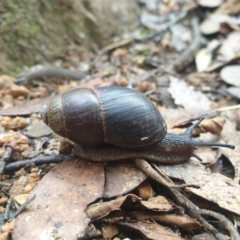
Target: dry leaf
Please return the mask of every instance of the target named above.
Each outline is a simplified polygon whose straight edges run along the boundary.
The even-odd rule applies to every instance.
[[[198,127],[194,133],[197,134],[209,132],[213,134],[220,135],[221,132],[223,128],[225,121],[226,120],[222,117],[215,117],[217,118],[209,119],[204,119]]]
[[[29,115],[32,113],[36,113],[40,111],[45,104],[49,102],[52,98],[53,97],[46,97],[48,98],[43,98],[36,102],[35,100],[33,101],[29,101],[28,104],[23,105],[19,106],[13,108],[0,110],[0,115],[7,116],[16,116]]]
[[[171,204],[167,203],[158,203],[147,201],[141,201],[141,208],[144,209],[153,210],[151,211],[167,212],[173,210],[174,208]]]
[[[121,221],[116,224],[129,228],[138,232],[145,237],[144,238],[144,239],[155,240],[159,240],[159,239],[161,235],[161,239],[168,240],[184,240],[184,239],[180,237],[180,236],[166,228],[161,226],[154,222],[136,221]]]
[[[92,163],[75,158],[72,158],[71,160],[61,163],[47,174],[43,178],[31,193],[30,197],[36,194],[36,198],[28,205],[26,210],[17,217],[13,235],[13,240],[30,239],[49,239],[53,238],[66,239],[75,239],[79,236],[82,236],[90,220],[87,217],[84,211],[87,205],[91,202],[102,196],[104,181],[104,173],[102,164]]]
[[[146,176],[132,161],[128,160],[129,161],[124,161],[113,163],[109,163],[106,167],[105,177],[106,177],[105,187],[103,195],[104,198],[112,198],[112,197],[121,195],[125,194],[138,187],[142,182],[146,180]]]
[[[128,194],[128,195],[112,200],[108,202],[104,202],[93,204],[87,207],[86,211],[85,211],[88,217],[92,220],[96,220],[105,217],[111,213],[111,212],[115,212],[120,210],[123,209],[127,211],[130,209],[139,208],[146,210],[146,209],[151,210],[157,212],[167,212],[171,211],[175,209],[173,205],[168,203],[163,203],[163,204],[146,201],[141,200],[140,198],[133,194]]]
[[[239,214],[240,208],[238,201],[240,197],[240,190],[237,183],[235,183],[230,179],[218,173],[209,174],[205,167],[199,163],[195,160],[191,160],[187,162],[188,163],[172,166],[158,166],[170,177],[177,178],[183,181],[187,184],[196,184],[200,185],[200,189],[190,188],[189,187],[190,191],[203,198],[211,202],[218,204],[218,206],[226,210]]]
[[[239,215],[240,211],[239,198],[240,200],[240,189],[238,184],[240,180],[238,175],[236,175],[234,181],[233,180],[222,175],[217,173],[209,174],[205,167],[196,160],[190,160],[183,164],[167,166],[159,165],[160,168],[170,177],[177,178],[183,181],[187,184],[196,184],[200,185],[200,189],[189,188],[191,192],[209,201],[214,202],[220,207],[224,209],[235,213]],[[224,141],[222,142],[233,144],[235,145],[235,150],[225,148],[227,149],[222,150],[227,157],[228,157],[235,169],[235,172],[239,172],[240,161],[239,157],[240,153],[240,134],[235,129],[235,125],[227,119],[221,135]]]
[[[170,204],[170,202],[163,196],[158,195],[158,196],[150,198],[148,201],[153,203],[164,204]]]
[[[120,210],[122,206],[125,202],[129,205],[140,203],[141,199],[136,196],[137,195],[131,194],[129,194],[127,195],[114,200],[107,202],[105,202],[93,204],[87,207],[85,211],[88,217],[92,220],[94,220],[105,217],[113,211]]]
[[[136,211],[131,214],[131,217],[138,220],[147,220],[152,219],[158,222],[160,222],[166,224],[173,225],[184,229],[188,231],[190,231],[194,229],[199,229],[201,226],[196,220],[185,215],[178,215],[166,213],[161,213],[142,211]]]

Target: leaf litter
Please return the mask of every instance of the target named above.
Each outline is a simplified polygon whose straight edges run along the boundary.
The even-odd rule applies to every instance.
[[[102,164],[91,163],[74,158],[60,164],[46,175],[31,193],[31,195],[36,194],[36,198],[27,206],[27,211],[24,211],[17,219],[13,233],[13,239],[38,239],[40,235],[44,239],[59,238],[74,239],[83,235],[90,220],[84,212],[86,205],[102,196],[104,183],[104,173]]]
[[[195,158],[183,164],[175,165],[157,166],[178,183],[184,183],[189,185],[200,184],[200,189],[189,186],[181,191],[195,198],[199,197],[207,202],[211,208],[219,208],[220,213],[223,209],[231,216],[239,216],[239,159],[240,137],[235,125],[239,128],[239,116],[237,108],[228,109],[229,105],[237,104],[236,98],[219,94],[219,89],[226,93],[228,85],[223,82],[237,87],[237,75],[228,70],[223,77],[220,71],[220,81],[218,68],[234,61],[237,66],[239,57],[239,24],[237,16],[217,16],[216,12],[234,13],[239,5],[238,2],[228,1],[221,6],[218,1],[211,2],[197,1],[204,6],[212,4],[219,7],[215,12],[203,15],[206,21],[203,29],[204,18],[201,27],[203,33],[209,34],[216,33],[218,41],[213,48],[203,46],[203,54],[197,48],[190,52],[189,60],[182,65],[183,75],[174,71],[174,77],[160,71],[175,61],[178,51],[183,54],[195,37],[189,34],[192,29],[181,20],[190,15],[177,4],[173,8],[178,10],[177,18],[171,19],[173,6],[165,4],[160,3],[160,15],[145,16],[145,28],[151,28],[146,38],[138,39],[146,42],[137,45],[130,39],[106,47],[102,53],[93,60],[92,69],[88,74],[95,73],[85,83],[69,80],[43,81],[34,92],[30,81],[27,86],[18,86],[9,76],[0,76],[1,95],[2,99],[0,114],[8,117],[30,115],[26,126],[14,124],[15,118],[8,118],[5,125],[1,123],[0,136],[1,146],[13,143],[13,160],[18,161],[22,159],[39,156],[55,154],[60,142],[57,138],[45,140],[44,136],[49,136],[49,129],[43,129],[39,119],[35,114],[48,99],[50,93],[61,93],[74,87],[90,87],[115,85],[134,87],[148,96],[162,112],[167,123],[169,132],[181,133],[202,115],[209,117],[219,115],[223,117],[204,120],[194,134],[199,137],[198,141],[217,141],[236,145],[236,150],[224,149],[220,151],[209,148],[197,150],[198,155],[204,160],[202,165]],[[156,182],[152,181],[130,161],[102,165],[73,159],[55,166],[37,166],[31,163],[15,173],[16,180],[9,190],[17,206],[36,193],[36,197],[17,218],[12,239],[35,239],[39,236],[46,237],[76,239],[76,236],[87,237],[87,226],[90,221],[102,230],[98,236],[108,239],[107,231],[113,238],[126,228],[135,233],[145,239],[159,239],[160,235],[167,239],[193,239],[192,229],[199,233],[201,226],[206,230],[202,222],[190,217],[187,209],[160,195],[168,196]],[[215,162],[221,166],[223,157],[229,161],[233,170],[233,177],[227,177],[220,171],[211,170],[211,164]],[[169,105],[158,96],[156,89],[162,87],[170,89],[174,109],[169,109]],[[193,62],[195,57],[198,71],[215,71],[213,75],[191,76],[193,81],[183,81],[188,73],[196,72]],[[209,35],[205,42],[200,39],[195,42],[205,45],[213,36]],[[2,231],[6,236],[12,231],[13,225],[7,232],[2,227]],[[71,60],[63,63],[71,69],[75,67],[70,64]],[[92,217],[85,212],[92,207]],[[9,198],[1,196],[2,202],[6,203]],[[12,176],[4,174],[1,179],[7,179]],[[196,199],[195,204],[201,207],[201,201]],[[5,152],[0,148],[0,157]],[[144,196],[141,190],[148,191]],[[194,8],[187,6],[189,12]],[[222,68],[223,72],[231,66]],[[217,110],[223,107],[228,110]],[[166,199],[160,201],[157,197]],[[195,4],[195,8],[202,9]],[[221,225],[218,229],[225,229]],[[78,171],[80,167],[84,172]],[[12,127],[7,130],[7,125]],[[148,68],[154,68],[150,72]],[[170,30],[171,34],[165,32]],[[144,200],[138,196],[143,196]]]

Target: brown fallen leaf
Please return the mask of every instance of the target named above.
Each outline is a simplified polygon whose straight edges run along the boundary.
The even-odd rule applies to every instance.
[[[159,240],[161,235],[161,239],[168,240],[185,240],[179,236],[175,233],[166,228],[161,226],[154,222],[136,221],[120,221],[116,224],[118,225],[126,227],[136,231],[137,232],[144,236],[144,239]]]
[[[154,211],[162,212],[166,212],[170,211],[174,209],[173,205],[172,205],[168,203],[159,203],[147,201],[141,201],[140,204],[141,209],[146,209]]]
[[[129,194],[127,195],[114,200],[108,201],[110,202],[105,202],[93,204],[87,207],[85,211],[87,216],[92,220],[96,220],[102,218],[106,216],[113,211],[120,210],[122,206],[126,201],[128,206],[129,204],[130,203],[135,204],[140,202],[142,200],[133,194]]]
[[[129,194],[120,198],[106,202],[98,203],[90,205],[86,210],[86,213],[88,217],[92,220],[96,220],[104,217],[110,214],[111,212],[124,209],[126,210],[138,208],[144,209],[149,209],[155,211],[162,212],[166,212],[171,211],[175,209],[175,207],[170,204],[166,203],[162,204],[151,202],[141,200],[140,198],[133,194]]]
[[[105,175],[106,179],[104,192],[103,195],[104,198],[112,198],[112,197],[121,195],[125,194],[138,187],[142,182],[146,180],[146,176],[132,161],[128,160],[119,162],[112,163],[108,163],[105,169]]]
[[[161,213],[142,211],[136,211],[131,214],[131,217],[138,220],[147,220],[152,219],[157,222],[160,222],[166,224],[173,225],[179,227],[188,231],[190,231],[194,229],[198,229],[201,228],[201,224],[199,223],[194,219],[186,215],[178,215],[167,213]]]
[[[212,119],[204,119],[198,127],[194,132],[194,134],[197,134],[209,132],[213,134],[220,135],[221,132],[223,128],[225,121],[226,120],[222,117],[216,117]]]
[[[0,110],[0,115],[5,116],[16,116],[29,115],[32,113],[36,113],[40,111],[45,104],[49,102],[52,97],[46,97],[48,98],[43,98],[36,102],[35,100],[33,101],[29,101],[29,103],[24,105],[19,106],[8,109],[6,109]]]
[[[228,211],[233,212],[239,216],[240,210],[239,200],[240,198],[240,191],[238,183],[229,178],[217,173],[210,174],[206,169],[206,167],[201,164],[196,160],[190,160],[184,164],[167,166],[159,165],[160,169],[165,172],[167,176],[171,177],[176,178],[183,181],[187,184],[196,184],[201,185],[199,189],[192,188],[188,188],[191,192],[211,202],[218,204],[218,206]]]
[[[90,220],[86,215],[84,211],[87,205],[103,195],[104,177],[103,165],[98,163],[92,163],[76,158],[72,158],[71,160],[61,163],[48,173],[43,178],[31,193],[30,197],[36,194],[36,197],[17,218],[13,234],[13,240],[29,240],[42,238],[43,239],[57,238],[74,239],[83,235],[86,227]]]
[[[165,204],[171,204],[171,202],[170,202],[163,196],[159,196],[161,195],[154,197],[153,197],[148,200],[148,201],[152,203]]]

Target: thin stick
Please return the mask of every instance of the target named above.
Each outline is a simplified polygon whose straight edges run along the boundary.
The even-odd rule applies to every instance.
[[[4,146],[3,148],[5,151],[3,156],[0,161],[0,176],[3,174],[4,170],[4,168],[6,164],[9,160],[12,154],[12,147],[8,146]]]
[[[30,159],[26,159],[21,161],[13,162],[6,165],[4,169],[4,173],[5,173],[18,170],[21,168],[22,168],[29,164],[34,164],[39,165],[44,164],[55,163],[59,163],[67,160],[71,158],[71,156],[70,155],[66,155],[60,154],[58,155],[54,155],[38,157]]]
[[[167,187],[172,194],[173,196],[180,206],[184,207],[190,216],[198,220],[203,226],[203,228],[213,233],[218,233],[218,231],[202,217],[199,211],[199,208],[180,192],[179,191],[174,185],[170,179],[164,174],[165,175],[159,174],[160,170],[153,169],[157,167],[156,166],[152,167],[149,163],[142,159],[135,159],[134,161],[137,166],[138,167],[149,177],[153,179],[159,183]]]
[[[231,239],[232,240],[239,240],[240,238],[240,236],[237,230],[234,226],[232,222],[224,216],[218,213],[208,210],[205,210],[201,209],[200,210],[201,215],[205,215],[213,217],[217,219],[224,224],[224,225],[229,232]]]
[[[240,104],[232,106],[231,106],[219,108],[217,109],[213,109],[217,112],[219,112],[232,110],[239,109],[240,108]]]
[[[11,196],[8,200],[6,208],[4,214],[4,221],[7,221],[9,219],[9,215],[10,207],[12,203],[13,199],[13,196]]]
[[[21,205],[21,207],[16,211],[18,212],[16,212],[14,217],[16,218],[29,204],[30,203],[36,198],[36,194],[35,193],[32,197],[27,199],[25,203]]]

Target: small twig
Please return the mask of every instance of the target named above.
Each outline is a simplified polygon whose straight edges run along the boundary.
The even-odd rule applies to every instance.
[[[218,233],[217,229],[216,229],[204,219],[201,215],[199,211],[200,209],[185,196],[176,189],[174,188],[170,188],[170,190],[172,194],[180,206],[184,207],[190,216],[196,219],[202,224],[204,229],[211,232],[215,234]]]
[[[13,162],[6,165],[4,169],[4,173],[5,173],[18,170],[21,168],[25,167],[28,164],[34,164],[39,165],[44,164],[55,163],[59,163],[67,160],[71,158],[71,156],[70,155],[66,155],[58,154],[60,155],[55,155],[38,157],[30,159],[26,159],[21,161]]]
[[[201,34],[199,26],[199,19],[195,16],[194,16],[191,21],[192,28],[193,34],[193,41],[189,48],[184,51],[171,65],[170,64],[166,71],[171,73],[172,72],[176,71],[180,72],[181,71],[192,62],[194,58],[196,53],[199,49],[201,45]]]
[[[219,112],[232,110],[239,109],[240,108],[240,104],[232,106],[231,106],[219,108],[214,110],[214,111]]]
[[[205,215],[213,217],[217,219],[223,223],[227,230],[228,230],[231,237],[231,240],[239,240],[240,238],[240,236],[237,230],[234,226],[232,222],[224,216],[218,213],[208,210],[201,209],[199,210],[201,215]]]
[[[169,188],[172,184],[167,182],[162,175],[158,174],[152,167],[148,162],[142,159],[134,159],[134,161],[137,167],[141,169],[146,175],[152,179],[153,179],[159,183]]]
[[[0,182],[0,187],[4,186],[5,187],[9,187],[13,184],[12,183],[4,182]]]
[[[162,172],[155,164],[153,164],[153,168],[148,162],[142,159],[135,159],[134,161],[137,166],[138,167],[149,177],[153,179],[159,183],[167,187],[172,194],[173,196],[180,206],[184,207],[190,216],[198,220],[203,226],[203,228],[215,234],[219,232],[203,218],[199,212],[199,208],[180,192],[179,191],[169,178],[164,174]]]
[[[6,195],[6,196],[10,198],[10,194],[5,190],[4,189],[0,189],[0,191]]]
[[[198,189],[200,188],[200,185],[192,184],[181,184],[179,185],[171,186],[171,188],[175,188],[179,189],[183,188],[190,187]]]
[[[10,207],[12,203],[13,199],[13,196],[11,196],[8,200],[6,208],[4,214],[4,221],[7,221],[9,219],[9,215]]]
[[[52,78],[54,77],[58,79],[62,79],[81,80],[83,79],[88,75],[84,73],[77,71],[73,71],[63,68],[56,67],[50,66],[36,65],[32,67],[25,70],[18,75],[15,80],[15,83],[21,85],[25,85],[32,81],[33,80],[41,80],[47,78]]]
[[[36,198],[36,194],[34,194],[30,199],[29,197],[25,203],[20,206],[22,207],[19,207],[19,208],[15,214],[14,217],[15,219],[30,203]]]
[[[3,156],[0,161],[0,176],[3,174],[4,170],[4,168],[6,164],[9,160],[12,154],[12,147],[10,146],[4,146],[3,148],[5,151]]]

